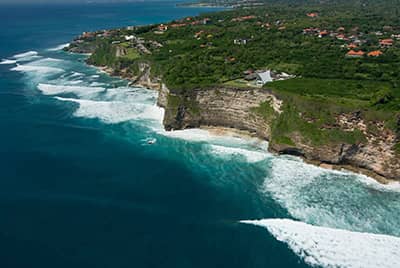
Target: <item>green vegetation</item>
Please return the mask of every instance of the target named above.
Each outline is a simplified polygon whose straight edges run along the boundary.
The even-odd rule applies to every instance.
[[[378,133],[377,122],[382,122],[398,135],[400,118],[400,7],[397,1],[388,0],[376,1],[369,0],[329,1],[281,0],[277,1],[260,0],[267,6],[229,10],[166,23],[168,29],[159,29],[157,24],[129,29],[111,30],[106,36],[83,39],[84,43],[94,43],[97,48],[89,59],[89,63],[110,66],[117,70],[124,69],[129,73],[137,75],[139,71],[138,64],[144,61],[151,64],[152,75],[159,75],[173,93],[167,101],[176,112],[181,104],[194,113],[199,113],[201,108],[191,98],[193,89],[206,89],[211,86],[245,88],[249,87],[244,79],[244,71],[269,69],[294,75],[298,78],[268,83],[264,87],[283,100],[282,114],[276,114],[267,101],[252,111],[272,123],[272,134],[274,142],[292,145],[297,136],[314,145],[329,143],[357,143],[365,141],[365,135],[359,131],[348,131],[338,127],[338,115],[357,114],[363,119],[370,133]],[[369,56],[345,57],[351,49],[367,53],[379,50],[383,54],[376,57]],[[392,39],[393,45],[380,47],[381,39]],[[225,5],[245,3],[241,1],[212,1]],[[116,56],[117,47],[123,47],[127,52],[124,56]],[[127,41],[126,37],[135,35],[135,40]]]
[[[289,137],[283,136],[279,136],[274,138],[274,142],[277,144],[282,144],[291,146],[295,146],[295,144]]]
[[[273,119],[277,116],[275,111],[274,110],[271,106],[270,102],[267,101],[260,104],[260,106],[253,108],[253,112],[254,112],[260,115],[268,122],[272,122]]]
[[[136,49],[132,48],[128,48],[127,50],[127,54],[123,57],[129,60],[133,61],[140,58],[140,55]]]
[[[101,42],[101,43],[97,45],[95,52],[91,55],[89,59],[89,63],[92,64],[100,66],[113,66],[115,63],[117,59],[115,55],[116,53],[116,48],[107,42]]]

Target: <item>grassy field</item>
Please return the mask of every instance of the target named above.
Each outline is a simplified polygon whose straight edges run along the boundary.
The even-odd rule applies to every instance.
[[[133,48],[128,48],[127,51],[127,55],[124,56],[124,58],[126,58],[130,60],[135,60],[140,58],[141,57],[137,50]]]

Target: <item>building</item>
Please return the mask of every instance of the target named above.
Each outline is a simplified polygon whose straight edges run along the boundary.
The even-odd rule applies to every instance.
[[[250,16],[245,16],[234,18],[230,21],[235,22],[239,22],[249,20],[254,19],[257,17],[253,15],[248,15]]]
[[[343,34],[339,34],[335,37],[339,40],[345,40],[346,38],[347,37]]]
[[[311,12],[313,13],[307,13],[306,15],[311,18],[315,18],[318,17],[319,14],[315,12]]]
[[[379,43],[381,47],[390,47],[392,46],[394,42],[393,39],[381,39]]]
[[[346,55],[346,57],[353,58],[360,58],[364,56],[365,54],[365,52],[361,51],[362,50],[358,51],[350,50]]]
[[[392,34],[391,37],[395,39],[400,40],[400,34]]]
[[[393,27],[391,26],[383,26],[383,31],[386,32],[392,32],[393,31]]]
[[[354,49],[358,47],[358,45],[354,43],[351,43],[347,45],[347,48],[350,49]]]
[[[325,31],[320,31],[318,37],[321,38],[326,36],[330,33],[328,31],[324,30]]]
[[[210,24],[211,23],[211,19],[209,18],[205,18],[202,20],[202,24],[205,25]]]
[[[182,23],[174,23],[169,26],[172,28],[177,28],[186,26],[188,24]]]
[[[168,26],[163,24],[161,24],[158,26],[158,30],[161,32],[164,32],[168,30]]]
[[[246,45],[248,41],[247,39],[234,39],[234,44],[237,45]]]
[[[125,38],[126,41],[130,41],[135,39],[135,36],[133,35],[128,35],[130,36],[126,35]]]
[[[370,57],[377,57],[383,54],[383,52],[379,50],[375,50],[377,51],[368,52],[370,53],[366,54]]]
[[[255,74],[257,75],[256,80],[257,85],[261,85],[261,86],[266,84],[266,83],[274,81],[271,75],[271,71],[269,70]]]

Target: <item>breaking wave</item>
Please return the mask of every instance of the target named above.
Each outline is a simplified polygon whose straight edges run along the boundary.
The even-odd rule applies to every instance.
[[[367,177],[347,172],[332,171],[306,164],[296,158],[288,157],[276,157],[271,160],[271,167],[268,175],[261,190],[280,204],[295,218],[311,224],[335,228],[400,236],[400,195],[398,191],[393,191],[393,187],[380,185],[371,182]]]
[[[307,223],[332,228],[346,229],[350,231],[359,231],[395,235],[400,235],[400,221],[398,212],[400,208],[400,202],[399,193],[395,191],[400,187],[395,185],[383,186],[366,177],[344,172],[331,171],[305,164],[297,158],[289,157],[276,157],[267,152],[268,143],[250,138],[246,139],[234,133],[225,132],[221,134],[202,129],[192,129],[167,132],[163,127],[162,122],[164,115],[164,110],[156,105],[158,92],[145,89],[125,86],[125,84],[109,80],[103,76],[99,76],[96,70],[84,69],[78,63],[50,58],[44,58],[22,65],[17,65],[13,70],[27,73],[38,74],[34,85],[42,94],[55,99],[60,102],[74,104],[74,116],[82,118],[97,119],[107,124],[116,124],[126,122],[135,122],[149,130],[154,134],[177,140],[201,143],[202,152],[198,154],[185,151],[195,163],[211,155],[220,159],[229,161],[246,162],[266,167],[266,178],[261,188],[262,193],[270,197],[288,211],[291,216]],[[34,53],[19,56],[22,57],[40,56]],[[164,139],[160,138],[158,143],[162,143]]]
[[[68,93],[72,93],[78,96],[82,97],[99,93],[105,91],[106,89],[102,87],[94,87],[78,86],[56,85],[49,84],[39,83],[37,87],[43,94],[48,95],[56,95]]]
[[[131,120],[143,119],[152,120],[158,120],[162,115],[161,109],[154,106],[133,104],[127,102],[117,101],[99,101],[79,99],[69,98],[56,97],[57,100],[64,101],[73,102],[79,104],[79,108],[75,111],[74,115],[78,117],[92,118],[92,119],[96,118],[106,123],[114,124],[123,122]]]
[[[39,54],[38,53],[37,51],[30,51],[26,52],[14,55],[13,58],[18,59],[29,57],[35,56]]]
[[[63,69],[54,67],[45,66],[41,66],[35,65],[26,64],[24,65],[18,65],[10,70],[13,70],[11,71],[28,72],[34,72],[44,74],[59,73],[64,71]]]
[[[15,64],[17,61],[16,60],[4,59],[0,62],[1,65],[8,65]]]
[[[245,161],[250,163],[254,163],[262,161],[268,158],[273,156],[265,151],[267,150],[261,151],[259,151],[255,150],[255,148],[251,150],[249,149],[230,147],[218,145],[210,145],[211,149],[211,153],[220,157],[228,160],[237,159],[237,155],[238,156],[244,157]]]
[[[62,44],[52,48],[46,49],[49,51],[58,51],[64,49],[64,48],[69,46],[71,44],[67,43],[64,43],[66,44]]]
[[[34,51],[30,51],[23,53],[12,56],[13,60],[14,58],[16,62],[24,62],[31,61],[35,59],[41,58],[42,57],[38,55],[38,52]]]
[[[278,240],[287,244],[291,250],[303,259],[307,263],[313,266],[332,267],[344,267],[351,268],[355,267],[372,268],[380,267],[383,268],[389,268],[400,267],[400,238],[392,236],[348,231],[344,230],[313,226],[308,224],[287,219],[263,219],[265,220],[241,221],[243,223],[264,227]]]

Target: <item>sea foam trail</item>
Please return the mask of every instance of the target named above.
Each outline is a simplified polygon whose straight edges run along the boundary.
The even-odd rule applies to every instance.
[[[30,51],[12,56],[12,58],[16,60],[16,62],[24,62],[31,61],[35,59],[37,59],[43,57],[39,55],[38,52],[34,51]]]
[[[30,51],[26,52],[14,55],[13,58],[18,59],[22,58],[35,56],[38,55],[38,52],[34,51]]]
[[[269,157],[273,156],[265,151],[264,152],[253,150],[252,150],[241,148],[232,147],[217,145],[210,145],[211,149],[211,153],[220,157],[224,159],[226,159],[230,160],[236,156],[242,156],[245,158],[246,162],[253,163],[259,162],[264,160]]]
[[[16,60],[4,59],[0,62],[1,65],[8,65],[15,64],[17,61]]]
[[[264,227],[278,240],[287,243],[290,249],[303,259],[307,263],[313,266],[331,267],[362,268],[391,268],[400,267],[400,238],[392,236],[367,233],[354,232],[343,230],[315,226],[287,219],[266,219],[262,220],[252,220],[240,221],[243,223]]]
[[[10,70],[15,71],[23,72],[27,73],[32,72],[44,74],[50,74],[59,73],[64,71],[63,69],[54,67],[44,66],[30,65],[27,64],[23,65],[18,65]]]
[[[52,48],[46,49],[49,51],[57,51],[61,50],[70,45],[69,43],[64,43],[66,44],[62,44]]]

